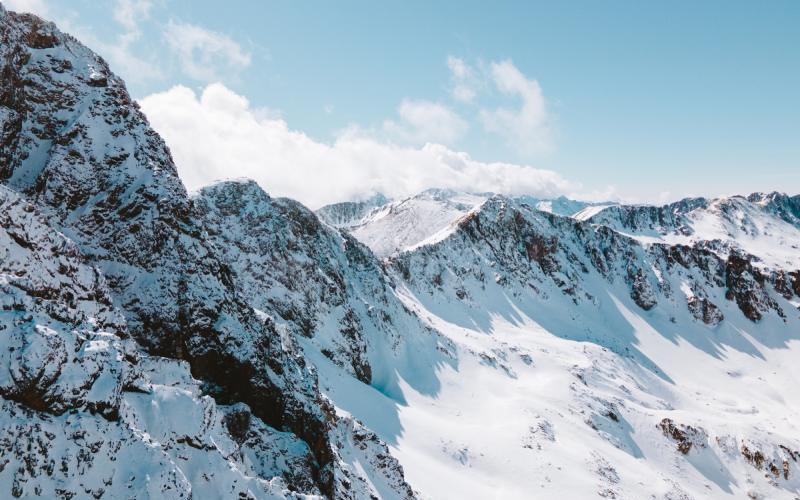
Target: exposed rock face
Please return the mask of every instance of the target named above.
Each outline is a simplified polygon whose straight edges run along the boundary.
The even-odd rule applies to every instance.
[[[123,317],[113,308],[102,275],[85,264],[76,246],[62,235],[47,227],[34,207],[6,189],[0,188],[0,282],[2,306],[0,346],[0,396],[41,412],[59,415],[71,409],[85,409],[113,421],[118,418],[121,394],[124,388],[136,385],[138,355],[135,343],[129,340]]]
[[[677,447],[680,452],[685,455],[689,453],[693,448],[703,448],[707,446],[708,437],[705,431],[701,428],[697,428],[682,424],[677,424],[668,418],[664,418],[658,425],[664,435],[677,443]]]
[[[347,258],[352,256],[357,263],[367,265],[366,276],[377,278],[371,287],[379,289],[383,286],[379,266],[369,252],[353,239],[344,237],[320,223],[313,213],[297,203],[289,200],[272,200],[253,181],[221,183],[202,190],[194,200],[210,240],[216,240],[232,273],[232,278],[245,293],[251,306],[257,310],[287,324],[296,335],[317,339],[323,352],[336,362],[347,367],[362,381],[369,384],[371,376],[360,319],[349,303],[348,289],[353,285],[342,273],[352,264]]]
[[[637,269],[634,271],[629,267],[628,273],[628,277],[631,282],[631,297],[638,306],[645,310],[651,310],[657,303],[654,292],[647,277],[641,269]]]
[[[779,306],[769,295],[765,289],[766,278],[758,269],[754,268],[749,258],[734,253],[729,256],[726,267],[726,299],[735,301],[744,315],[754,321],[760,320],[764,312],[771,309],[775,310],[783,316],[783,312]]]
[[[75,244],[47,225],[36,208],[6,188],[0,186],[0,288],[2,303],[0,318],[0,445],[3,457],[0,484],[11,486],[3,495],[58,497],[126,497],[132,492],[166,498],[190,498],[192,488],[250,492],[258,498],[282,498],[286,487],[312,492],[319,492],[312,480],[315,460],[306,444],[290,434],[270,430],[237,445],[222,424],[222,413],[210,397],[201,397],[199,384],[191,379],[186,363],[148,357],[129,336],[123,315],[115,309],[102,273],[88,265]],[[256,440],[263,452],[258,456],[270,465],[250,470],[243,456]],[[187,477],[173,461],[179,456],[192,467],[205,467],[206,477]],[[252,424],[270,429],[255,416]]]
[[[688,236],[695,234],[694,225],[699,216],[713,214],[720,217],[723,222],[733,227],[737,226],[741,231],[751,234],[759,234],[763,229],[754,216],[760,212],[775,215],[792,226],[800,227],[800,196],[788,196],[781,193],[754,193],[746,197],[737,196],[717,199],[695,198],[688,198],[662,206],[642,205],[615,205],[604,208],[589,219],[594,223],[606,225],[626,232],[638,234],[665,234],[672,233]]]
[[[743,458],[754,468],[760,471],[764,471],[767,477],[774,482],[780,480],[788,481],[796,475],[798,470],[798,461],[800,461],[800,452],[794,450],[784,445],[777,445],[770,443],[756,443],[749,441],[743,441],[739,450]]]
[[[203,228],[195,222],[194,207],[178,177],[168,149],[127,94],[123,82],[111,73],[103,60],[52,24],[30,15],[20,15],[0,10],[0,131],[0,176],[5,184],[39,206],[45,219],[77,243],[73,252],[82,254],[104,274],[112,298],[123,314],[118,320],[150,353],[187,360],[194,375],[204,381],[204,389],[222,403],[244,402],[269,426],[294,433],[308,445],[313,455],[311,484],[327,495],[334,495],[334,455],[328,436],[334,411],[318,392],[315,374],[302,357],[291,332],[281,331],[271,320],[259,318],[235,284],[220,251],[201,237]],[[8,341],[23,348],[15,385],[3,393],[38,410],[61,411],[73,403],[47,393],[47,387],[57,376],[66,351],[75,343],[32,326],[29,332],[18,328]],[[117,410],[114,402],[97,403],[97,411],[111,415]],[[368,365],[361,365],[363,379],[369,379]],[[345,354],[358,360],[359,351]]]
[[[777,287],[786,299],[793,285],[793,273],[765,273],[753,264],[754,257],[733,252],[725,259],[699,242],[691,246],[641,242],[612,230],[608,227],[539,211],[526,204],[496,195],[459,220],[451,233],[440,240],[389,259],[390,269],[419,297],[431,297],[432,303],[438,303],[444,295],[455,309],[480,324],[486,318],[480,311],[498,296],[511,297],[517,307],[524,307],[532,317],[573,315],[572,307],[578,306],[582,318],[594,318],[591,322],[606,321],[603,304],[609,295],[630,297],[631,304],[643,312],[669,318],[675,324],[681,316],[715,328],[731,317],[758,321],[769,315],[780,322],[786,319],[786,303],[779,304],[773,290]],[[616,350],[620,340],[612,337],[603,344]],[[544,302],[548,308],[562,313],[545,313]]]
[[[671,292],[662,277],[654,275],[654,269],[669,273],[675,264],[698,275],[701,290],[712,290],[725,286],[725,297],[734,302],[748,319],[757,321],[769,310],[784,318],[785,312],[770,294],[768,284],[780,287],[784,295],[795,286],[794,273],[780,273],[770,277],[752,263],[758,258],[732,250],[724,261],[715,250],[707,250],[701,241],[693,246],[656,244],[646,248],[637,241],[601,226],[541,212],[509,199],[494,197],[475,211],[462,219],[457,232],[451,239],[469,238],[471,242],[462,244],[465,249],[485,245],[487,262],[497,262],[499,270],[514,270],[514,275],[535,289],[538,271],[520,261],[520,253],[567,294],[574,295],[576,290],[583,288],[592,296],[598,293],[582,285],[582,277],[590,267],[611,282],[620,275],[624,276],[631,298],[642,309],[649,310],[658,304],[658,290],[667,295]],[[703,291],[700,298],[690,297],[687,304],[693,315],[710,325],[718,324],[725,317]],[[421,251],[394,259],[399,269],[405,269],[409,262],[431,252]],[[442,272],[438,271],[431,280],[435,283],[441,280]],[[510,277],[504,274],[496,279],[505,282]],[[453,244],[449,243],[433,244],[431,248]],[[479,272],[473,276],[483,281]]]
[[[775,272],[773,278],[775,290],[787,299],[791,299],[795,296],[800,296],[800,271],[790,271],[780,270]]]
[[[645,251],[634,241],[602,227],[596,228],[587,223],[533,209],[529,205],[496,195],[482,205],[479,209],[463,217],[452,235],[441,241],[391,259],[391,265],[416,286],[420,276],[428,276],[429,282],[441,288],[444,275],[450,277],[457,293],[463,287],[457,283],[472,279],[485,284],[493,274],[495,283],[505,285],[514,282],[536,293],[542,282],[551,282],[575,303],[592,300],[585,277],[591,268],[607,283],[616,281],[622,275],[629,294],[642,309],[648,310],[656,304],[653,284],[656,280],[645,261]]]
[[[200,190],[193,199],[206,239],[221,249],[221,257],[230,270],[232,279],[255,310],[299,338],[308,340],[323,355],[347,370],[364,383],[385,387],[395,357],[403,355],[406,339],[432,338],[431,332],[403,306],[396,296],[382,266],[369,249],[349,235],[321,223],[313,213],[295,201],[270,198],[254,181],[232,182],[219,183]]]
[[[687,302],[688,307],[693,316],[698,320],[703,321],[705,324],[713,326],[719,324],[724,319],[724,315],[718,310],[720,309],[706,298],[690,297]]]
[[[791,196],[781,193],[773,192],[768,194],[762,193],[754,193],[748,196],[747,200],[752,203],[762,206],[764,210],[772,213],[778,216],[785,221],[797,227],[800,227],[800,195]]]
[[[662,206],[641,205],[635,206],[617,205],[606,208],[589,219],[592,222],[607,225],[628,232],[639,232],[654,231],[659,233],[666,232],[677,232],[683,234],[689,234],[693,233],[687,214],[693,210],[708,207],[708,201],[704,198],[688,198],[677,202]]]
[[[758,268],[800,268],[800,246],[796,243],[800,235],[800,220],[797,216],[800,196],[791,197],[778,193],[754,193],[747,197],[737,196],[714,199],[687,199],[665,206],[626,206],[622,205],[606,207],[586,219],[590,222],[603,225],[632,236],[644,242],[660,241],[669,244],[678,244],[704,247],[726,260],[732,254],[751,255]]]

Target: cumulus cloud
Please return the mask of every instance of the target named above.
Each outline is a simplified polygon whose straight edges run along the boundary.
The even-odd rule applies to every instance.
[[[222,178],[247,177],[254,179],[271,195],[292,197],[314,208],[327,203],[360,198],[379,192],[395,197],[408,196],[432,186],[472,191],[483,191],[551,197],[562,194],[575,187],[554,172],[516,164],[479,162],[465,154],[434,143],[419,147],[399,146],[353,130],[340,136],[331,144],[316,141],[300,131],[290,129],[286,122],[251,106],[248,100],[218,82],[207,86],[199,95],[187,87],[179,86],[143,99],[140,104],[154,127],[164,138],[172,151],[179,173],[190,190]]]
[[[499,92],[519,99],[520,105],[517,109],[502,107],[492,110],[481,109],[481,119],[487,131],[501,135],[512,145],[522,152],[537,152],[548,150],[551,146],[552,136],[546,104],[540,85],[536,80],[527,78],[510,60],[495,62],[490,64],[490,73],[492,81]]]
[[[397,110],[399,121],[390,120],[384,121],[383,128],[389,138],[403,144],[421,145],[430,142],[451,144],[459,140],[468,129],[468,123],[456,113],[440,103],[422,100],[414,100],[406,99],[401,102]]]
[[[237,73],[251,64],[251,55],[247,52],[237,43],[228,36],[191,24],[171,21],[167,24],[164,35],[170,49],[179,59],[182,69],[187,75],[194,79],[207,82],[223,79],[224,76]]]

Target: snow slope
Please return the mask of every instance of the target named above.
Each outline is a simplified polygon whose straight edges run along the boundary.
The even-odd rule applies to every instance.
[[[383,257],[443,238],[449,233],[455,220],[477,206],[485,200],[484,196],[455,192],[450,190],[432,189],[413,197],[384,205],[371,211],[359,225],[350,228],[350,232],[360,241],[370,247],[377,256]]]
[[[793,388],[800,374],[790,360],[798,355],[800,316],[796,308],[797,291],[783,294],[753,266],[733,281],[755,278],[739,291],[741,300],[725,297],[737,288],[729,277],[741,271],[738,261],[725,261],[705,250],[661,245],[641,246],[638,242],[585,223],[544,214],[502,198],[493,198],[447,239],[421,250],[400,255],[391,265],[407,279],[400,293],[409,306],[455,343],[459,364],[440,370],[441,390],[434,398],[407,389],[404,405],[397,405],[396,455],[406,466],[408,480],[431,498],[563,497],[568,498],[795,498],[800,488],[796,415],[800,402]],[[711,319],[691,307],[700,299],[714,305],[719,314]],[[748,318],[748,302],[763,312],[757,322]]]
[[[561,196],[557,198],[543,200],[527,196],[521,196],[513,198],[520,202],[526,203],[539,210],[546,212],[564,216],[577,217],[586,211],[612,205],[611,203],[597,203],[574,200]]]

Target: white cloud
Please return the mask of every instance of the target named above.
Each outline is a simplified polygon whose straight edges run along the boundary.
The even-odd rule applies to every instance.
[[[50,11],[48,4],[43,0],[4,0],[3,3],[6,9],[16,12],[25,12],[34,14],[42,17],[46,17],[49,15]]]
[[[301,132],[290,129],[285,121],[267,117],[260,110],[252,108],[247,100],[221,84],[216,83],[207,86],[200,96],[187,87],[179,86],[143,99],[140,104],[154,127],[165,139],[173,154],[179,173],[189,189],[195,189],[217,179],[242,176],[254,179],[271,195],[292,197],[314,208],[324,204],[381,192],[394,197],[410,195],[432,186],[473,191],[484,191],[552,197],[565,193],[574,187],[554,172],[523,165],[480,162],[440,145],[428,144],[420,148],[397,146],[362,134],[355,130],[342,135],[332,144],[318,142]]]
[[[468,128],[467,122],[454,112],[442,104],[428,101],[404,99],[397,109],[400,121],[387,120],[383,123],[383,128],[389,138],[403,144],[421,145],[430,142],[452,144],[461,138]]]
[[[503,94],[517,97],[521,102],[520,107],[516,109],[502,107],[491,110],[481,109],[481,118],[486,130],[504,137],[507,142],[522,152],[528,153],[545,151],[551,148],[552,134],[545,99],[539,84],[536,80],[527,78],[509,59],[498,63],[493,61],[490,66],[490,73],[492,81],[497,89]]]
[[[469,103],[473,101],[477,92],[476,88],[478,83],[474,69],[466,63],[463,59],[452,56],[447,57],[447,65],[450,71],[451,89],[451,94],[456,100]]]
[[[170,49],[179,59],[183,71],[189,76],[197,80],[209,82],[222,79],[231,74],[235,74],[250,65],[251,57],[240,45],[226,35],[208,30],[192,24],[170,21],[166,27],[164,35]]]

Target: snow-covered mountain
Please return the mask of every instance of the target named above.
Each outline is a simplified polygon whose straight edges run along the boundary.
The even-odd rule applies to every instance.
[[[311,211],[295,201],[271,197],[252,181],[225,181],[187,195],[166,146],[102,59],[49,22],[0,9],[0,447],[0,495],[27,498],[485,498],[797,498],[800,494],[800,430],[797,424],[800,341],[800,198],[777,194],[683,201],[661,207],[614,205],[432,190],[396,202],[380,197]]]
[[[167,148],[101,58],[50,23],[28,14],[17,15],[0,9],[0,97],[2,178],[5,185],[40,209],[45,232],[60,232],[72,242],[82,261],[101,274],[116,312],[144,355],[172,358],[184,372],[168,376],[164,383],[182,390],[189,405],[209,406],[209,395],[219,404],[238,408],[227,439],[238,447],[225,449],[210,432],[217,419],[213,406],[198,412],[197,435],[180,436],[181,426],[173,427],[170,419],[189,424],[179,406],[152,414],[164,431],[151,433],[134,423],[128,426],[146,434],[148,446],[171,449],[170,437],[205,451],[215,451],[222,459],[214,465],[202,454],[183,454],[186,463],[179,465],[157,450],[165,466],[148,471],[131,459],[93,469],[84,459],[68,481],[49,481],[49,491],[62,490],[65,496],[84,495],[89,484],[101,484],[115,496],[139,495],[149,491],[141,484],[161,482],[177,496],[189,497],[191,489],[208,492],[204,484],[232,471],[261,486],[251,487],[243,480],[226,490],[224,481],[216,485],[221,497],[240,492],[261,497],[284,496],[284,490],[356,498],[373,492],[383,483],[400,497],[409,496],[400,468],[387,457],[382,443],[345,416],[340,418],[318,389],[316,372],[303,356],[295,337],[252,309],[243,291],[234,283],[223,253],[204,234],[200,219],[180,180]],[[37,467],[3,467],[0,483],[12,491],[31,496],[41,489],[32,479],[49,475],[54,460],[37,456]],[[12,375],[8,384],[23,384],[7,393],[24,392],[28,378],[42,385],[36,390],[46,394],[65,374],[58,370],[44,378],[38,347],[34,365],[18,369],[25,377]],[[41,411],[43,418],[62,413],[37,403],[24,405],[25,398],[8,399],[2,425],[15,426],[14,415],[31,410]],[[83,418],[99,421],[86,426],[85,442],[104,444],[103,413],[86,403],[77,408]],[[12,303],[7,310],[30,326],[21,327],[22,342],[46,325]],[[246,455],[250,432],[255,432],[253,458],[243,458],[252,469],[239,467],[230,453]],[[76,457],[81,449],[66,442],[63,454]],[[90,371],[85,382],[87,390],[100,380]],[[55,344],[61,351],[71,345],[65,340]],[[49,439],[45,429],[31,439]],[[93,325],[99,319],[89,315],[86,321]],[[377,467],[376,477],[363,478]],[[22,463],[32,461],[22,453]],[[82,296],[71,294],[71,302]],[[351,442],[361,436],[357,447]]]
[[[747,197],[737,196],[714,199],[697,198],[684,200],[664,206],[610,206],[596,212],[585,219],[594,223],[605,225],[621,233],[628,234],[642,242],[660,242],[689,245],[701,244],[724,257],[735,251],[743,252],[754,256],[757,265],[772,268],[800,268],[800,196],[790,197],[784,194],[774,192],[769,194],[755,193]]]
[[[365,222],[365,218],[375,209],[383,206],[393,201],[382,194],[378,193],[362,201],[348,201],[327,205],[317,210],[316,213],[320,220],[332,226],[339,228],[351,228],[359,225]]]
[[[390,267],[403,283],[400,293],[412,309],[453,340],[461,363],[455,372],[443,371],[443,391],[434,398],[417,395],[401,420],[409,443],[398,455],[403,464],[426,457],[425,468],[406,467],[410,483],[428,490],[435,498],[452,496],[439,479],[462,486],[462,495],[486,496],[499,489],[512,498],[537,490],[545,499],[567,493],[567,497],[691,498],[761,496],[767,498],[794,497],[798,486],[797,428],[793,419],[798,401],[790,389],[799,372],[786,364],[797,352],[799,274],[776,269],[767,273],[736,252],[724,258],[700,246],[645,244],[605,227],[548,214],[503,197],[493,197],[460,222],[449,238],[390,259]],[[430,436],[433,428],[437,443],[423,442],[414,436]],[[478,437],[469,430],[481,427]]]
[[[385,257],[446,236],[452,227],[453,222],[486,200],[486,196],[452,191],[443,189],[431,189],[412,197],[375,207],[362,217],[357,224],[351,224],[347,229],[360,241],[370,247],[377,256]],[[323,207],[319,212],[325,213],[329,207]]]
[[[404,199],[392,202],[379,195],[363,202],[344,202],[326,206],[316,211],[319,218],[332,226],[345,229],[373,250],[378,257],[387,257],[441,240],[451,233],[460,218],[476,208],[490,197],[492,193],[471,193],[435,188]],[[609,203],[594,203],[572,200],[563,196],[552,199],[542,199],[529,196],[518,196],[513,199],[542,211],[559,215],[580,217],[590,211],[595,212],[613,205]]]
[[[562,196],[552,199],[542,199],[526,196],[520,196],[515,198],[521,202],[526,203],[539,210],[559,215],[579,218],[581,214],[589,210],[597,210],[612,205],[612,203],[608,203],[588,202],[570,199],[564,196]]]

